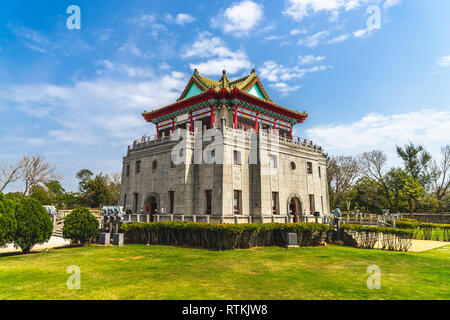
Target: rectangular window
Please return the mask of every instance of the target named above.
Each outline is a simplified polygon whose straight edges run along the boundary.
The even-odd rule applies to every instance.
[[[275,155],[270,155],[270,166],[271,168],[275,168],[276,170],[277,166],[277,156]]]
[[[310,214],[312,214],[316,211],[315,210],[314,195],[312,194],[309,195],[310,209]]]
[[[133,195],[134,199],[133,204],[133,212],[136,213],[137,213],[138,207],[138,193],[134,193]]]
[[[126,167],[126,177],[129,177],[130,171],[130,167],[129,163]]]
[[[321,178],[321,168],[319,165],[318,170],[319,178]]]
[[[321,196],[321,208],[323,214],[324,212],[323,200],[323,196]]]
[[[175,192],[173,191],[169,191],[169,214],[173,214],[174,210],[174,196]]]
[[[136,161],[136,173],[140,173],[141,169],[141,161],[139,160],[140,161]]]
[[[234,151],[233,154],[233,163],[236,165],[240,165],[241,163],[241,152],[239,151]]]
[[[278,214],[278,193],[276,192],[272,192],[272,210],[274,215]]]
[[[234,194],[233,205],[234,214],[239,215],[241,212],[240,213],[241,195],[241,191],[239,190],[234,190]]]
[[[312,174],[313,173],[312,164],[311,162],[307,162],[307,172],[308,174]]]
[[[211,215],[212,211],[212,190],[205,190],[205,201],[206,207],[205,214],[210,215]]]
[[[124,197],[123,206],[125,210],[126,207],[127,196],[125,193]]]

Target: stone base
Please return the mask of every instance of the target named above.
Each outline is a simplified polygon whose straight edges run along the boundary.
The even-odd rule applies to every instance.
[[[113,236],[113,245],[115,245],[122,246],[124,243],[124,234],[122,233],[114,233]]]
[[[110,233],[100,233],[99,238],[98,244],[99,243],[101,245],[110,245]]]

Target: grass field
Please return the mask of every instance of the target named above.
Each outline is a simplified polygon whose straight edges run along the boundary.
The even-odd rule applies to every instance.
[[[388,252],[335,246],[291,249],[275,248],[259,248],[221,252],[196,249],[161,246],[127,245],[123,247],[101,247],[97,246],[56,250],[23,256],[0,257],[0,299],[450,299],[450,246],[419,253]],[[71,264],[81,267],[81,290],[68,290],[65,284],[69,276],[65,271]],[[378,265],[381,270],[381,290],[368,290],[366,284],[369,275],[366,271],[369,265]]]

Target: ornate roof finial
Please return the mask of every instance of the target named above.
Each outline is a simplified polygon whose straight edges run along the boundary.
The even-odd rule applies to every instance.
[[[253,68],[251,72],[252,73],[256,73],[255,69]]]

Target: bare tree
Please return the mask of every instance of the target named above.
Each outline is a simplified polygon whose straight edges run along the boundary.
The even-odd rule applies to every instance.
[[[14,164],[1,164],[0,167],[0,192],[3,192],[8,185],[13,183],[17,181],[21,178],[21,171],[23,167],[23,165],[22,161],[18,161]]]
[[[352,185],[354,181],[358,175],[358,164],[357,160],[353,157],[349,156],[339,156],[335,157],[331,157],[328,161],[328,165],[327,169],[328,179],[331,190],[331,194],[333,206],[338,206],[340,201]]]
[[[44,157],[38,154],[32,156],[24,155],[22,161],[22,173],[21,175],[24,182],[25,187],[24,194],[28,196],[33,187],[42,183],[44,183],[53,180],[58,181],[62,178],[56,173],[56,169],[48,162],[46,162]]]
[[[442,200],[446,194],[450,186],[450,145],[447,145],[441,148],[441,153],[442,157],[439,162],[432,160],[429,168],[429,172],[431,183],[431,190],[435,195],[438,202],[439,208],[443,208]]]
[[[390,209],[393,207],[390,194],[390,190],[385,180],[386,168],[386,155],[382,151],[376,150],[371,151],[362,153],[358,156],[359,168],[361,174],[374,182],[380,187],[388,201]]]

